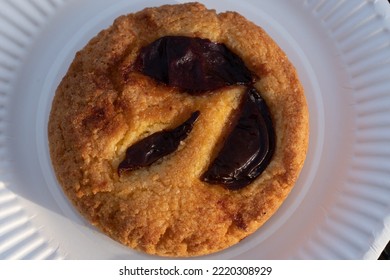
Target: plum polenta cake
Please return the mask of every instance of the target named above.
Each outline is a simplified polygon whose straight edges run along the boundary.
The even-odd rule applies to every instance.
[[[149,8],[117,18],[109,28],[102,31],[77,53],[67,73],[56,90],[49,121],[48,133],[51,157],[56,176],[65,193],[83,216],[110,237],[129,247],[150,254],[165,256],[198,256],[219,251],[237,243],[263,225],[285,200],[295,183],[305,160],[308,143],[308,113],[304,92],[294,68],[284,53],[262,29],[235,12],[215,13],[197,2]]]

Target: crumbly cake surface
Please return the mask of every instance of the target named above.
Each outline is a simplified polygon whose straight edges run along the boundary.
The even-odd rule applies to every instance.
[[[52,163],[59,182],[69,198],[86,219],[112,238],[136,250],[163,256],[196,256],[216,252],[237,243],[263,225],[283,202],[294,185],[304,162],[308,141],[308,113],[303,90],[295,70],[284,53],[263,30],[235,12],[216,13],[197,3],[150,8],[117,18],[111,27],[102,31],[77,53],[67,73],[57,89],[50,114],[48,133]],[[193,96],[174,88],[163,85],[130,69],[142,47],[166,35],[178,35],[207,38],[214,42],[223,43],[241,58],[258,79],[255,86],[267,103],[271,114],[276,136],[276,149],[272,160],[264,172],[252,183],[243,189],[232,191],[221,186],[209,185],[199,179],[215,156],[225,137],[231,114],[237,109],[244,88],[240,86],[227,87],[208,94]],[[125,155],[126,149],[137,141],[155,132],[175,127],[187,119],[190,114],[197,110],[201,112],[200,116],[188,138],[180,144],[179,149],[148,167],[130,172],[124,176],[118,176],[117,167]]]

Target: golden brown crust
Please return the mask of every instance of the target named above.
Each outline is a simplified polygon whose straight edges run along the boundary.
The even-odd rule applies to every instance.
[[[69,198],[86,218],[111,237],[128,246],[147,253],[168,256],[191,256],[207,254],[229,247],[255,231],[276,211],[293,187],[305,160],[308,138],[308,113],[303,90],[294,68],[281,50],[263,30],[236,13],[230,12],[218,14],[197,3],[168,5],[157,8],[149,8],[134,14],[119,17],[109,29],[101,31],[82,51],[78,52],[68,72],[57,89],[50,116],[48,132],[52,162],[59,181]],[[237,107],[243,90],[240,86],[222,89],[212,95],[192,96],[154,82],[149,78],[131,71],[130,67],[141,47],[165,35],[180,35],[201,37],[225,44],[243,59],[248,68],[259,77],[256,87],[268,104],[272,117],[277,139],[275,154],[269,166],[257,180],[247,187],[237,191],[230,191],[220,186],[211,186],[199,180],[200,176],[207,168],[219,144],[232,111]],[[182,122],[195,110],[201,110],[201,115],[192,132],[177,151],[149,167],[138,170],[121,177],[117,176],[117,166],[124,157],[126,148],[136,141],[162,129],[175,127]]]

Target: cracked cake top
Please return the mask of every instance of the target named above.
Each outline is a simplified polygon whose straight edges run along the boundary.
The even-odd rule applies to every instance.
[[[232,246],[255,231],[271,217],[286,198],[296,181],[304,162],[308,143],[308,113],[304,92],[294,68],[284,53],[264,30],[235,12],[215,13],[197,2],[149,8],[117,18],[112,25],[95,36],[75,57],[69,69],[57,89],[50,114],[48,133],[52,163],[59,182],[69,199],[85,218],[110,237],[131,248],[150,254],[165,256],[197,256],[212,253]],[[248,85],[234,84],[212,89],[200,94],[193,94],[191,90],[167,84],[145,74],[136,67],[137,58],[145,47],[166,36],[177,36],[206,39],[217,44],[222,44],[240,58],[255,78],[251,87],[267,104],[275,136],[275,148],[271,159],[265,169],[245,187],[232,190],[219,183],[212,184],[201,178],[213,163],[229,137],[244,96],[248,91]],[[185,123],[195,111],[199,113],[186,137],[177,142],[175,149],[152,163],[130,171],[118,172],[118,168],[126,157],[126,151],[140,141],[163,131],[171,131]],[[244,152],[251,144],[249,139],[247,145],[241,147]]]

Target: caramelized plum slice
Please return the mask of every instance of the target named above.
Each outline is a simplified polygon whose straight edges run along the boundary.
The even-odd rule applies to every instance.
[[[183,36],[167,36],[161,38],[142,48],[140,53],[137,58],[134,66],[136,70],[170,86],[177,87],[193,94],[216,90],[226,86],[240,84],[250,85],[253,81],[252,73],[247,68],[241,59],[227,48],[224,44],[214,43],[207,39],[187,37]]]
[[[275,139],[273,127],[269,112],[265,102],[254,88],[250,88],[245,94],[241,103],[236,122],[231,132],[228,136],[221,150],[206,172],[202,175],[202,180],[211,184],[223,184],[226,188],[234,190],[242,188],[249,184],[259,176],[268,165],[273,155],[275,147]]]
[[[221,150],[206,172],[202,176],[202,180],[211,184],[221,184],[232,190],[243,188],[257,178],[268,165],[273,155],[275,147],[275,138],[272,122],[267,106],[256,90],[252,87],[256,77],[250,72],[241,59],[223,44],[215,43],[207,39],[178,36],[165,36],[142,48],[134,64],[134,69],[152,78],[169,86],[173,86],[192,94],[199,94],[232,85],[245,85],[248,89],[244,96],[231,131]],[[119,165],[119,172],[138,168],[149,165],[159,158],[176,150],[181,138],[186,137],[191,130],[199,112],[197,112],[185,123],[183,128],[177,127],[179,133],[175,130],[158,132],[129,148],[126,154],[126,159]]]
[[[131,146],[127,150],[125,159],[119,164],[118,171],[119,175],[123,173],[123,172],[135,170],[144,167],[149,166],[159,159],[177,150],[180,143],[182,141],[188,136],[200,114],[200,112],[196,111],[181,125],[171,130],[164,130],[153,134],[143,139]]]

